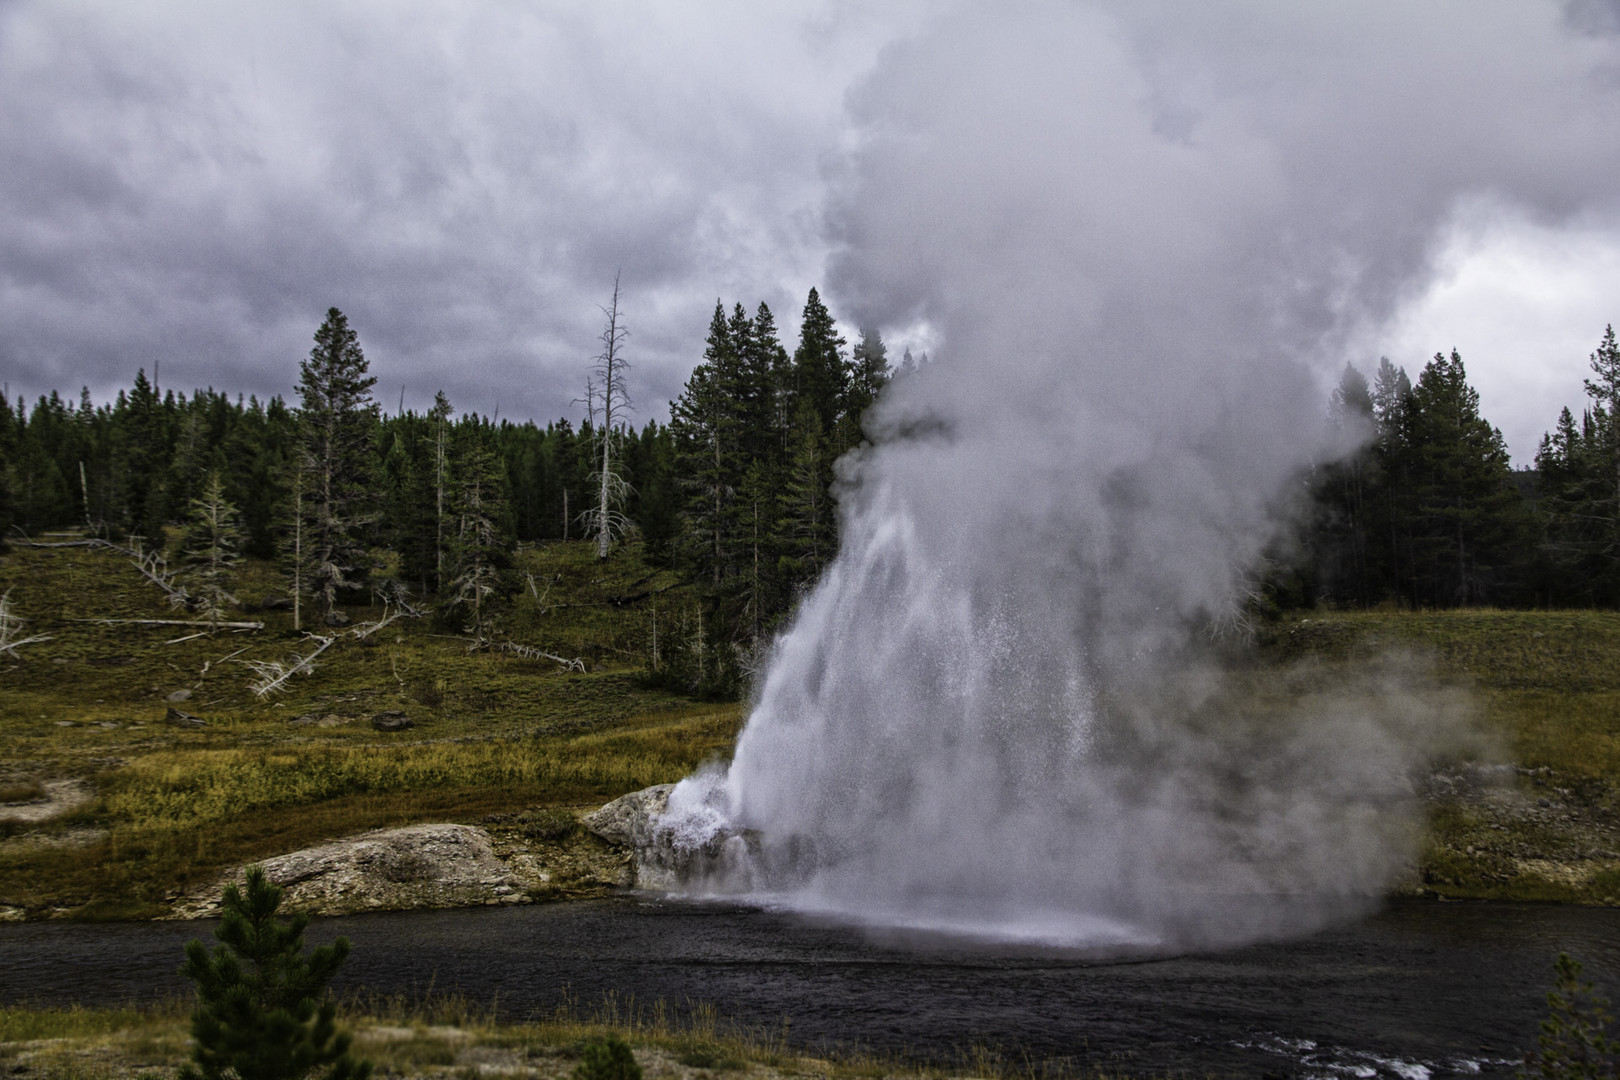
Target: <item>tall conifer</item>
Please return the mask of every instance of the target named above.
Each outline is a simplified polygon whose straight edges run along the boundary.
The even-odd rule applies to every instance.
[[[378,408],[370,393],[376,377],[371,376],[357,337],[341,311],[332,307],[315,335],[315,346],[301,366],[299,423],[300,451],[298,466],[305,476],[303,539],[307,570],[305,585],[319,600],[323,615],[330,619],[341,592],[359,585],[365,568],[363,530],[372,521],[371,463]]]

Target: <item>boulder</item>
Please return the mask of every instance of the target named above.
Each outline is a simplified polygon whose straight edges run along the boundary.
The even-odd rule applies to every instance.
[[[390,732],[408,729],[414,726],[412,721],[403,711],[389,710],[374,715],[371,719],[371,724],[374,729],[384,732]]]
[[[628,849],[632,855],[633,885],[643,889],[673,890],[681,888],[747,890],[785,881],[807,862],[808,846],[794,841],[778,851],[765,851],[757,831],[737,828],[711,815],[694,816],[669,813],[670,796],[676,785],[660,784],[627,794],[580,818],[583,825],[602,839]]]
[[[453,824],[429,824],[374,831],[263,861],[266,878],[284,889],[284,910],[331,916],[373,910],[439,908],[527,901],[532,883],[514,874],[508,863],[497,855],[487,830],[473,826]],[[219,913],[225,886],[244,880],[244,870],[238,870],[174,909],[174,918],[208,918]]]
[[[190,699],[193,695],[193,690],[182,688],[174,691],[168,694],[165,699],[169,704],[176,704]]]
[[[660,784],[624,795],[583,816],[580,821],[590,831],[610,842],[637,851],[652,846],[655,842],[655,819],[666,811],[673,784]]]

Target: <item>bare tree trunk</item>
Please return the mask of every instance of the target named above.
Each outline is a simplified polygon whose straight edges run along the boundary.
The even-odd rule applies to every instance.
[[[87,485],[85,465],[82,459],[79,464],[84,518],[86,528],[93,531]]]
[[[441,416],[438,423],[435,474],[436,499],[435,542],[435,589],[443,589],[443,533],[446,461],[444,438],[445,419]]]
[[[613,452],[623,411],[631,408],[626,377],[628,366],[622,354],[622,343],[628,335],[618,310],[619,279],[616,274],[610,305],[602,309],[607,320],[601,339],[603,347],[587,385],[586,403],[593,425],[597,418],[597,402],[600,401],[600,424],[593,433],[599,454],[598,485],[595,511],[587,516],[596,541],[598,559],[606,559],[615,539],[624,534],[630,525],[620,509],[628,486],[613,468]]]
[[[302,486],[300,482],[295,491],[294,550],[294,563],[293,572],[294,580],[293,599],[295,632],[301,632],[302,559]]]

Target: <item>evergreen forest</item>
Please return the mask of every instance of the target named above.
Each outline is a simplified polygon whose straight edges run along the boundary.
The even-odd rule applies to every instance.
[[[0,399],[0,532],[12,541],[72,530],[176,562],[186,605],[204,618],[225,619],[234,607],[292,606],[297,626],[342,625],[345,604],[386,602],[426,609],[475,640],[493,639],[505,601],[526,586],[512,567],[517,546],[591,538],[601,558],[633,539],[649,564],[679,571],[702,595],[701,615],[667,640],[658,677],[684,692],[726,697],[739,693],[765,645],[837,549],[835,460],[863,442],[862,418],[887,381],[919,369],[909,354],[894,369],[875,330],[846,337],[812,288],[790,354],[768,306],[715,305],[703,354],[664,423],[627,424],[632,388],[616,287],[580,419],[535,424],[460,413],[441,391],[429,411],[382,412],[357,333],[335,307],[320,325],[291,400],[157,388],[143,369],[110,403],[45,394],[32,405]],[[1330,421],[1357,452],[1309,468],[1296,488],[1298,530],[1272,550],[1255,597],[1260,612],[1307,608],[1620,607],[1620,350],[1611,326],[1592,355],[1581,415],[1566,408],[1543,439],[1532,468],[1513,470],[1500,432],[1483,417],[1459,354],[1437,354],[1414,378],[1385,358],[1369,376],[1348,365],[1327,405]],[[232,565],[242,556],[274,562],[286,584],[285,596],[237,598]]]

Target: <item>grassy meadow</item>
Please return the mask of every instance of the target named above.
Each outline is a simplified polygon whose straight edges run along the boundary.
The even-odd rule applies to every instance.
[[[729,755],[741,720],[739,705],[692,701],[648,682],[656,619],[663,635],[696,607],[696,597],[675,573],[648,565],[633,544],[601,563],[585,544],[553,544],[517,553],[517,582],[497,636],[570,661],[469,649],[465,638],[426,619],[398,618],[362,639],[351,632],[384,616],[382,607],[354,607],[332,646],[280,693],[256,696],[251,661],[286,663],[313,643],[292,628],[292,613],[263,603],[279,591],[273,566],[248,565],[237,590],[259,631],[200,633],[189,627],[98,620],[184,618],[126,557],[107,549],[14,547],[0,558],[0,586],[27,633],[51,636],[0,657],[0,802],[20,803],[67,783],[84,801],[44,822],[0,819],[0,911],[13,917],[142,918],[236,865],[373,828],[430,821],[467,822],[549,808],[581,810],[646,785],[678,779],[704,760]],[[1257,703],[1310,689],[1299,673],[1353,671],[1394,653],[1467,695],[1495,759],[1516,765],[1482,787],[1464,773],[1431,791],[1430,844],[1404,891],[1447,896],[1615,902],[1620,897],[1616,781],[1620,776],[1620,613],[1471,611],[1318,613],[1262,624],[1235,686],[1252,685]],[[402,712],[414,726],[398,733],[373,730],[371,717]],[[200,728],[170,725],[171,708],[203,719]]]
[[[1513,766],[1482,785],[1456,769],[1449,770],[1460,783],[1431,786],[1428,843],[1407,890],[1450,898],[1508,899],[1620,904],[1620,613],[1589,611],[1510,611],[1472,609],[1431,612],[1356,612],[1313,614],[1268,625],[1259,635],[1262,656],[1273,663],[1310,659],[1334,669],[1369,663],[1392,653],[1409,655],[1440,683],[1463,690],[1491,758]]]
[[[93,797],[42,827],[0,819],[0,904],[29,914],[98,919],[147,917],[162,911],[165,898],[213,879],[228,867],[371,828],[427,821],[464,821],[531,808],[591,806],[646,785],[678,779],[704,760],[729,753],[740,719],[736,705],[695,702],[648,685],[653,621],[693,601],[674,575],[646,566],[633,546],[602,564],[584,544],[560,544],[518,553],[522,592],[512,600],[499,636],[581,663],[582,670],[547,659],[468,649],[468,641],[426,619],[399,618],[362,640],[347,633],[384,615],[383,608],[352,608],[350,627],[317,630],[338,640],[279,693],[258,697],[249,661],[283,662],[312,648],[285,610],[249,611],[241,618],[266,622],[260,631],[201,634],[187,627],[94,621],[183,618],[125,557],[107,549],[15,547],[0,559],[0,586],[27,633],[52,636],[0,659],[0,788],[17,800],[51,782],[70,780]],[[237,594],[250,604],[277,591],[272,566],[247,566]],[[376,732],[369,720],[383,711],[404,713],[413,726],[400,732]],[[193,729],[167,723],[171,707],[206,721]]]

